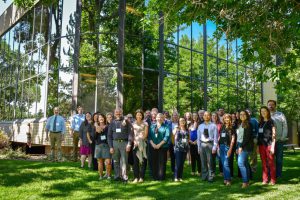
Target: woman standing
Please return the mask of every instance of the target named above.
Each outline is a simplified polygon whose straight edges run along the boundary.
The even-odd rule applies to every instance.
[[[184,114],[184,118],[186,122],[187,127],[189,127],[191,125],[192,121],[192,113],[191,112],[187,112]]]
[[[248,162],[248,158],[249,152],[252,152],[253,144],[253,139],[251,138],[252,132],[251,124],[250,123],[250,118],[248,112],[244,111],[240,111],[240,123],[238,129],[236,130],[237,134],[237,148],[236,152],[238,155],[238,166],[240,170],[242,178],[243,183],[241,188],[245,188],[249,186],[250,170],[250,166]]]
[[[218,160],[219,170],[221,175],[223,175],[223,168],[219,153],[218,153],[219,151],[218,150],[216,154],[213,154],[213,173],[215,176],[216,170],[216,160]],[[222,122],[220,120],[219,114],[217,112],[213,112],[212,115],[212,122],[216,124],[217,128],[218,138],[220,137],[220,131],[222,126]]]
[[[171,162],[171,169],[174,174],[175,170],[175,162],[174,145],[174,137],[175,139],[173,132],[173,131],[177,126],[178,128],[179,120],[178,122],[179,118],[179,114],[175,109],[172,114],[172,129],[170,133],[169,150],[169,154]]]
[[[168,143],[170,135],[169,127],[168,127],[163,123],[164,121],[164,117],[162,113],[158,113],[156,117],[156,123],[151,125],[150,131],[149,140],[151,146],[152,168],[152,173],[154,180],[165,180],[167,156],[168,144]]]
[[[192,114],[191,112],[187,112],[184,114],[184,118],[186,122],[186,125],[188,129],[189,131],[189,129],[192,124],[193,119],[192,118]],[[188,163],[189,166],[191,163],[191,155],[189,150],[187,153]]]
[[[179,128],[178,126],[175,130],[174,128],[175,142],[174,149],[176,165],[175,168],[175,181],[182,181],[183,171],[184,164],[187,154],[189,147],[188,143],[189,139],[189,133],[188,131],[186,122],[184,118],[180,118],[179,121]]]
[[[107,126],[108,124],[108,127],[111,122],[112,122],[113,118],[113,114],[110,112],[109,111],[106,115]]]
[[[111,155],[109,151],[109,148],[107,140],[108,127],[106,123],[106,119],[105,115],[99,113],[98,118],[98,123],[94,125],[96,126],[95,142],[96,146],[95,147],[95,157],[98,161],[99,180],[103,179],[103,175],[104,161],[105,161],[107,179],[111,179]]]
[[[190,127],[189,126],[190,137],[189,141],[191,158],[192,171],[192,175],[195,175],[196,167],[197,164],[197,171],[199,176],[200,176],[201,170],[201,164],[200,155],[198,154],[197,137],[197,131],[199,124],[199,118],[197,113],[193,113],[192,118],[192,123]]]
[[[135,122],[133,123],[134,135],[133,159],[134,161],[133,169],[134,173],[134,179],[133,183],[137,183],[138,182],[142,183],[144,180],[146,167],[147,151],[147,147],[148,127],[148,123],[144,121],[144,114],[142,110],[138,109],[135,113]]]
[[[258,141],[260,156],[262,161],[263,175],[262,173],[263,179],[263,185],[268,184],[268,170],[270,173],[271,185],[274,185],[276,182],[276,174],[274,160],[274,152],[276,133],[274,121],[271,118],[270,112],[268,108],[264,106],[260,108],[260,116],[258,136]]]
[[[225,114],[223,118],[224,125],[222,125],[220,133],[219,144],[220,152],[220,156],[223,168],[224,180],[224,184],[228,186],[229,185],[231,185],[231,177],[230,160],[232,159],[234,152],[235,137],[236,138],[235,130],[232,126],[232,119],[230,114]]]
[[[92,116],[90,112],[87,112],[85,116],[85,120],[81,125],[79,131],[80,152],[81,156],[81,168],[83,168],[87,156],[88,158],[88,166],[91,170],[92,158],[92,150],[91,145],[93,141],[92,142],[92,138],[94,135],[94,131],[95,131],[94,127],[92,123]]]

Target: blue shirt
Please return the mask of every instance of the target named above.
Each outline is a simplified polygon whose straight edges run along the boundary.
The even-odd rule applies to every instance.
[[[251,118],[250,121],[250,122],[252,129],[252,136],[253,138],[257,138],[258,134],[259,125],[257,120],[255,118]]]
[[[82,123],[83,122],[85,121],[85,115],[83,114],[78,114],[74,115],[72,120],[71,123],[71,128],[74,132],[75,131],[79,132],[80,126]]]
[[[218,133],[216,124],[210,122],[207,124],[203,123],[198,126],[197,134],[197,138],[198,150],[199,152],[201,147],[201,142],[212,142],[213,144],[213,150],[215,150],[217,149],[218,141]],[[204,131],[206,129],[208,130],[208,134],[207,137],[205,136]]]
[[[51,132],[61,132],[63,134],[64,134],[66,130],[65,121],[63,117],[59,115],[57,115],[56,120],[56,127],[55,131],[54,130],[54,122],[56,114],[52,116],[47,119],[46,128],[46,130]]]
[[[193,142],[197,140],[197,128],[199,127],[194,127],[194,125],[192,125],[192,128],[190,130],[190,140],[193,141]]]

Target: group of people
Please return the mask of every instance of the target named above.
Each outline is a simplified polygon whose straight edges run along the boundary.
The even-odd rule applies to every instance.
[[[144,112],[139,108],[135,113],[124,116],[121,109],[115,109],[114,113],[101,114],[88,112],[83,115],[83,108],[78,106],[78,113],[71,119],[71,129],[70,133],[73,139],[73,157],[76,161],[78,154],[78,141],[80,145],[81,168],[83,168],[88,157],[88,167],[96,166],[99,173],[99,179],[107,178],[111,179],[112,171],[114,167],[114,180],[128,182],[128,160],[132,160],[134,176],[133,183],[144,182],[147,165],[150,177],[156,180],[164,180],[166,176],[166,165],[169,156],[171,163],[171,169],[174,175],[174,181],[182,181],[185,161],[189,159],[191,163],[192,175],[199,175],[203,181],[213,182],[216,172],[216,161],[219,161],[219,169],[224,178],[224,185],[231,185],[234,159],[236,157],[238,165],[238,173],[242,180],[242,188],[249,187],[249,182],[257,167],[257,149],[259,149],[260,156],[262,163],[262,184],[276,184],[276,178],[281,177],[283,156],[283,144],[287,136],[287,122],[283,113],[276,111],[276,101],[270,99],[266,106],[262,106],[259,111],[259,120],[251,116],[251,109],[242,110],[235,113],[225,113],[224,109],[220,109],[216,112],[201,110],[197,113],[186,112],[182,118],[176,110],[171,115],[166,111],[160,114],[156,108]],[[65,121],[59,114],[59,108],[54,108],[54,115],[47,120],[46,129],[46,140],[50,131],[51,154],[49,158],[54,159],[55,142],[57,143],[58,159],[61,159],[61,142],[66,131]],[[104,167],[106,172],[104,176]]]

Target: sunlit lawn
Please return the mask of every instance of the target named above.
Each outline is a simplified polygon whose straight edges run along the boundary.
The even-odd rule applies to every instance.
[[[105,180],[99,181],[97,172],[78,168],[79,164],[70,162],[58,163],[41,162],[37,161],[9,160],[0,160],[0,199],[43,199],[47,198],[58,199],[240,199],[244,198],[255,199],[300,199],[300,185],[299,181],[300,173],[300,152],[295,153],[290,152],[285,153],[283,178],[279,179],[277,185],[273,186],[269,185],[265,186],[261,185],[261,166],[258,167],[259,171],[255,175],[254,179],[248,189],[241,189],[241,180],[238,178],[234,178],[232,186],[228,187],[223,185],[222,177],[218,176],[213,184],[201,181],[198,177],[192,177],[190,174],[191,170],[189,165],[185,166],[184,182],[173,182],[171,178],[170,168],[168,165],[168,179],[162,182],[150,181],[148,175],[144,184],[134,184],[130,183],[126,184]],[[132,171],[130,175],[132,179]]]

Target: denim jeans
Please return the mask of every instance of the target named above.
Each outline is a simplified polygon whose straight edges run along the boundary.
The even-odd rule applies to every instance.
[[[282,173],[283,161],[283,142],[279,141],[277,141],[275,145],[275,149],[276,165],[276,177],[281,177]]]
[[[229,149],[228,145],[222,144],[220,146],[220,156],[223,167],[223,172],[224,180],[229,181],[231,180],[231,175],[229,163],[230,161],[230,157],[227,157],[227,153]]]
[[[183,173],[184,163],[186,158],[187,152],[176,151],[174,152],[175,154],[175,163],[176,161],[175,170],[175,178],[180,179],[182,179]]]
[[[243,183],[247,183],[249,182],[250,172],[250,166],[248,162],[248,154],[249,154],[248,152],[243,150],[238,156],[238,166],[240,170],[242,178]]]

